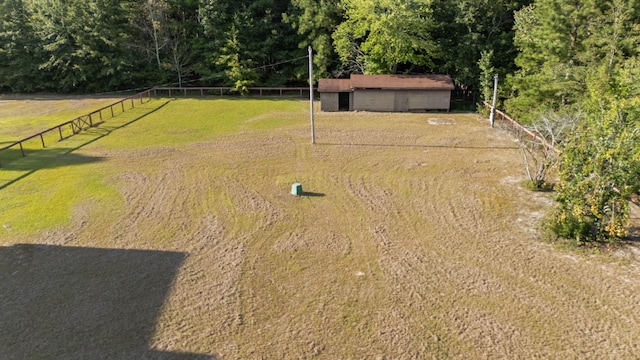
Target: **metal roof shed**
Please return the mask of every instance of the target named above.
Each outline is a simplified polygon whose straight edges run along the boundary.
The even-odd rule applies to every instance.
[[[452,79],[447,75],[430,74],[426,75],[358,75],[354,74],[348,79],[320,79],[318,89],[321,94],[321,110],[326,111],[357,110],[370,111],[403,112],[415,112],[433,110],[449,110],[451,91],[455,88]],[[344,101],[349,101],[346,107]]]

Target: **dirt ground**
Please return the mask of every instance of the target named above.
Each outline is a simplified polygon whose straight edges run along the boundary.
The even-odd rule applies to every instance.
[[[118,312],[120,326],[147,321],[147,330],[131,333],[134,343],[106,334],[97,346],[90,334],[67,329],[68,340],[61,345],[41,345],[35,354],[33,339],[20,339],[0,330],[0,349],[11,341],[11,358],[55,351],[62,358],[133,358],[201,359],[205,354],[217,359],[291,359],[546,358],[637,358],[640,354],[640,252],[636,242],[610,253],[581,254],[542,242],[537,225],[551,204],[551,194],[529,192],[523,188],[524,175],[519,149],[507,132],[490,128],[486,120],[474,115],[444,114],[343,114],[317,113],[317,145],[310,145],[307,123],[280,129],[220,136],[181,146],[115,150],[96,143],[81,150],[84,154],[108,159],[101,166],[120,167],[120,174],[104,180],[121,194],[119,212],[100,218],[101,204],[89,200],[77,208],[71,225],[22,241],[59,248],[117,249],[150,252],[153,260],[141,264],[167,264],[147,273],[138,266],[127,265],[136,274],[136,296],[157,292],[156,311]],[[92,323],[108,323],[110,314],[102,305],[89,312]],[[174,274],[169,285],[156,284],[153,271]],[[48,261],[51,250],[35,248],[35,258]],[[302,183],[303,197],[289,194],[293,182]],[[58,309],[60,303],[46,304],[56,317],[67,316]],[[8,258],[25,259],[19,250],[5,250]],[[72,253],[80,259],[104,255]],[[138,300],[119,300],[124,308]],[[157,252],[182,255],[162,258]],[[117,352],[96,352],[107,347]],[[38,282],[33,274],[24,280]],[[123,289],[118,298],[128,298]]]

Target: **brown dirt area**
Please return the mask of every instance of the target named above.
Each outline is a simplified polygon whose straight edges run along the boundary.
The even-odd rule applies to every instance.
[[[275,130],[216,136],[206,141],[174,147],[156,147],[137,150],[110,150],[97,143],[82,150],[87,155],[105,157],[107,165],[120,167],[123,171],[105,182],[121,193],[121,211],[99,221],[95,215],[101,205],[90,200],[78,207],[71,225],[28,240],[33,243],[79,247],[160,251],[185,254],[151,329],[144,346],[157,352],[208,354],[220,359],[314,358],[325,359],[508,358],[635,358],[640,356],[640,255],[634,242],[612,254],[580,254],[541,242],[537,225],[551,203],[550,194],[529,192],[522,187],[524,176],[519,149],[507,132],[489,128],[487,121],[474,115],[444,114],[320,114],[316,117],[317,145],[309,145],[309,130],[306,123]],[[81,334],[55,349],[76,359],[97,354],[83,351],[87,337]],[[299,181],[310,196],[295,197],[289,194],[291,183]],[[140,358],[140,352],[123,351],[112,358]],[[143,279],[139,279],[142,289],[154,289]],[[8,336],[0,331],[0,347]],[[143,315],[129,313],[132,321]]]

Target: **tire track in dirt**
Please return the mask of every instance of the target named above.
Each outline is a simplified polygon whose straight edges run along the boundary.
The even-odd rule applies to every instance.
[[[475,320],[468,315],[473,311],[465,306],[463,299],[471,298],[480,299],[505,291],[500,282],[481,270],[452,257],[448,254],[433,252],[419,246],[413,248],[400,246],[392,239],[402,237],[384,228],[375,228],[372,233],[379,243],[382,254],[380,261],[383,268],[390,278],[389,282],[393,284],[396,308],[405,309],[404,322],[395,326],[412,335],[404,335],[402,339],[406,341],[414,336],[413,344],[403,344],[412,348],[422,346],[424,351],[442,356],[458,356],[462,354],[472,354],[479,349],[494,349],[496,340],[512,354],[521,339],[513,338],[514,327],[507,322],[500,322],[495,318],[478,316]],[[487,336],[482,332],[487,331],[487,318],[493,322],[493,331],[488,331],[492,336]],[[427,321],[419,320],[421,314],[431,314]],[[473,322],[482,320],[481,324]]]
[[[445,333],[434,323],[413,322],[411,312],[416,311],[428,311],[425,307],[425,301],[432,301],[424,296],[429,293],[428,284],[433,283],[423,277],[425,270],[424,259],[417,257],[416,253],[400,255],[393,239],[389,236],[386,228],[382,226],[377,226],[372,231],[374,239],[377,241],[380,254],[379,259],[380,266],[387,277],[392,289],[392,308],[388,309],[389,314],[379,323],[379,335],[381,339],[393,353],[388,355],[395,357],[413,356],[405,351],[415,351],[414,355],[423,354],[437,354],[439,351],[437,343]]]
[[[66,245],[75,241],[82,236],[83,231],[88,228],[91,210],[97,205],[95,201],[91,200],[87,200],[74,207],[71,217],[71,225],[62,228],[50,230],[43,232],[40,238],[42,238],[35,243],[41,244],[54,245]]]
[[[332,136],[343,142],[396,144],[400,146],[319,146],[305,149],[300,139],[309,135],[302,127],[284,135],[247,139],[251,134],[219,137],[221,141],[188,145],[184,151],[148,149],[129,158],[125,152],[109,155],[110,161],[120,161],[128,171],[108,181],[122,193],[124,203],[122,217],[110,227],[115,247],[158,249],[189,252],[158,321],[152,347],[174,351],[216,354],[224,358],[351,358],[559,358],[633,358],[639,351],[640,276],[637,270],[594,257],[570,255],[535,240],[530,228],[517,222],[540,210],[541,203],[527,204],[528,195],[513,182],[494,181],[512,175],[519,154],[499,153],[476,158],[483,148],[451,149],[408,146],[418,137],[427,144],[460,146],[472,140],[453,142],[456,135],[444,134],[438,142],[430,131],[412,130],[403,135],[382,130],[335,131]],[[273,190],[272,174],[289,174],[294,165],[297,171],[313,173],[315,183],[325,181],[327,197],[309,199],[293,198],[281,189]],[[85,228],[80,226],[72,239],[81,241]],[[474,137],[486,131],[470,129]],[[317,218],[309,216],[310,203]],[[495,213],[503,214],[499,220],[490,217]],[[302,158],[295,164],[294,153]],[[279,160],[279,152],[288,156]]]
[[[338,255],[343,255],[348,254],[351,248],[350,243],[342,240],[344,238],[333,232],[329,231],[321,237],[313,236],[309,235],[314,232],[305,228],[303,228],[298,231],[284,234],[284,235],[276,240],[273,247],[274,251],[279,252],[299,251],[302,250],[318,252],[329,252]]]
[[[578,343],[583,348],[589,348],[589,343],[574,340],[580,336],[568,336],[565,329],[558,327],[558,319],[563,317],[575,332],[589,332],[591,341],[609,343],[614,340],[613,348],[618,348],[625,343],[612,339],[605,327],[592,320],[594,309],[604,318],[615,318],[620,316],[608,310],[597,307],[587,306],[589,297],[602,295],[595,287],[578,285],[574,277],[563,278],[553,275],[553,281],[547,281],[544,276],[534,275],[546,273],[545,264],[554,263],[544,255],[531,251],[531,246],[521,239],[515,243],[506,243],[503,235],[497,233],[497,225],[480,217],[475,222],[478,226],[478,231],[469,230],[459,236],[468,240],[453,245],[451,250],[457,248],[456,254],[448,251],[449,262],[458,258],[458,266],[481,271],[484,279],[488,273],[493,282],[501,286],[492,289],[491,294],[487,299],[496,298],[515,308],[503,310],[508,316],[498,316],[508,320],[508,324],[502,321],[502,325],[509,325],[504,329],[520,328],[515,334],[519,339],[517,344],[509,340],[509,348],[500,343],[506,354],[518,353],[519,347],[545,349],[549,352],[538,353],[547,356],[558,353],[560,349],[549,349],[541,338],[563,338],[568,343]],[[454,212],[440,212],[439,222],[449,224],[457,218]],[[488,320],[486,311],[482,317],[466,315],[467,322]],[[464,193],[466,198],[483,189],[472,189]],[[419,199],[416,208],[423,208],[426,204],[437,199],[430,199],[421,204]],[[470,278],[468,274],[457,274],[450,279]],[[472,333],[473,343],[481,343],[482,339]],[[442,248],[438,251],[442,257],[447,255],[447,249]],[[502,190],[493,188],[492,191],[499,197]],[[557,313],[558,304],[562,304],[562,316]],[[514,216],[524,216],[521,208]],[[500,219],[498,223],[509,223],[509,219]],[[627,333],[623,327],[617,330],[622,334]],[[445,229],[440,229],[443,237],[448,233]],[[567,356],[576,356],[574,352],[567,352]],[[536,329],[530,325],[537,324],[541,329]],[[456,206],[456,202],[449,201],[450,206]],[[449,196],[445,193],[436,192],[444,197]],[[518,263],[526,258],[526,264]],[[512,255],[505,257],[503,251]],[[495,314],[492,320],[495,321],[497,313],[490,311]],[[478,309],[471,312],[477,315]],[[516,336],[507,334],[506,338]],[[493,347],[492,342],[485,345]],[[461,308],[457,311],[469,311]],[[551,328],[545,324],[554,324]],[[458,201],[464,200],[458,196]]]
[[[148,247],[188,253],[158,322],[152,347],[164,350],[185,350],[182,344],[190,343],[192,352],[211,353],[212,349],[221,354],[233,358],[237,351],[234,337],[243,322],[240,301],[239,285],[245,258],[244,239],[230,236],[221,219],[209,211],[219,208],[214,206],[207,212],[213,200],[201,195],[225,187],[217,179],[208,177],[206,171],[197,171],[202,168],[201,158],[180,152],[173,152],[168,156],[157,159],[158,170],[149,173],[126,172],[110,180],[123,195],[125,211],[119,220],[111,229],[114,242],[124,247]],[[190,338],[198,338],[202,340],[194,344]],[[206,215],[198,216],[203,210]]]
[[[202,207],[205,200],[200,196],[215,187],[214,179],[208,179],[197,172],[203,165],[188,152],[173,149],[151,148],[140,152],[135,160],[144,164],[141,168],[150,169],[145,172],[135,171],[124,172],[108,181],[122,194],[125,212],[111,228],[111,234],[115,241],[125,244],[135,243],[139,245],[172,247],[176,238],[194,231],[195,222],[191,217],[195,210]],[[131,162],[130,157],[118,156],[118,161]],[[191,173],[194,176],[184,176]]]
[[[248,343],[242,339],[236,340],[243,343],[241,351],[234,353],[231,358],[255,357],[264,352],[279,353],[286,357],[295,354],[319,353],[322,349],[321,340],[308,340],[305,344],[298,343],[301,337],[313,339],[313,330],[309,323],[300,323],[295,315],[283,312],[279,321],[282,325],[277,327],[270,336],[260,330],[266,323],[265,316],[283,304],[278,298],[278,292],[290,291],[286,284],[277,284],[270,272],[282,272],[281,268],[286,265],[279,263],[273,264],[272,260],[290,251],[314,251],[324,242],[309,238],[304,229],[283,234],[280,229],[282,222],[292,220],[285,217],[282,207],[282,198],[268,198],[267,194],[273,194],[260,187],[255,187],[255,178],[264,176],[265,169],[261,168],[260,160],[273,164],[271,157],[282,157],[283,153],[295,154],[296,146],[289,136],[270,137],[259,140],[262,145],[256,145],[255,140],[249,143],[245,137],[225,137],[221,143],[207,143],[204,148],[206,152],[200,156],[205,158],[207,153],[215,151],[216,156],[226,157],[235,161],[251,161],[255,166],[237,170],[232,161],[226,160],[225,175],[217,177],[216,181],[219,191],[224,199],[224,206],[220,207],[225,223],[232,224],[234,234],[242,237],[247,244],[246,251],[249,255],[244,262],[238,290],[241,297],[240,313],[244,324],[250,329],[249,333],[236,334],[237,337],[249,337],[256,340]],[[341,251],[339,240],[334,236],[327,234],[326,240],[333,241],[336,251]],[[256,146],[261,150],[256,153]]]
[[[214,348],[218,355],[233,358],[237,357],[237,346],[234,339],[244,321],[241,309],[241,295],[239,288],[245,256],[244,240],[230,238],[220,220],[211,214],[201,219],[199,228],[193,235],[182,240],[189,255],[182,268],[156,328],[154,347],[166,350],[186,341],[192,336],[206,340],[191,351],[209,352]],[[207,324],[200,327],[194,327],[193,324]]]
[[[134,172],[124,173],[115,179],[116,186],[123,195],[127,211],[116,224],[112,226],[112,236],[115,241],[127,244],[139,242],[142,236],[148,232],[145,226],[152,227],[161,224],[170,226],[176,223],[171,222],[167,223],[162,221],[168,218],[169,208],[165,205],[173,204],[170,181],[175,180],[168,170],[156,178],[142,173]]]
[[[411,210],[398,204],[390,189],[377,185],[370,179],[346,177],[344,181],[345,187],[352,195],[360,200],[368,211],[372,235],[377,244],[379,265],[386,277],[391,289],[391,306],[384,317],[380,318],[378,324],[380,340],[394,353],[386,354],[392,357],[410,357],[420,354],[436,354],[445,355],[439,343],[445,334],[437,323],[419,321],[413,316],[414,312],[429,312],[428,304],[435,305],[429,295],[436,289],[428,287],[433,283],[434,275],[419,248],[407,248],[410,243],[407,238],[398,241],[388,233],[395,224],[408,224],[408,214]]]
[[[252,228],[245,230],[250,233],[257,232],[275,224],[283,219],[283,215],[281,211],[268,200],[258,192],[254,190],[250,187],[243,184],[236,179],[223,177],[218,179],[221,186],[228,195],[235,211],[245,216],[257,217]]]
[[[512,216],[497,220],[487,218],[486,200],[491,196],[505,196],[505,189],[514,185],[501,183],[493,187],[474,184],[476,178],[488,177],[495,164],[432,171],[430,163],[440,164],[448,158],[439,150],[405,149],[414,163],[424,156],[427,166],[407,167],[401,153],[390,156],[384,147],[359,147],[340,155],[341,163],[330,163],[338,155],[329,148],[313,149],[311,153],[298,152],[300,156],[319,153],[331,168],[329,181],[346,189],[350,197],[335,199],[347,215],[353,206],[362,206],[364,219],[343,219],[339,221],[370,230],[361,240],[374,240],[377,251],[377,263],[385,277],[388,299],[373,317],[377,331],[374,342],[379,343],[383,353],[391,358],[411,358],[426,354],[442,357],[530,357],[580,356],[577,348],[592,357],[604,355],[592,344],[601,344],[619,357],[639,352],[632,346],[638,318],[632,315],[638,299],[635,286],[610,294],[601,291],[596,283],[611,281],[609,277],[595,276],[578,286],[576,273],[589,273],[588,269],[577,271],[548,252],[532,251],[526,235],[501,233],[501,226],[526,215],[528,210],[520,208]],[[328,232],[318,239],[318,232],[302,226],[295,231],[280,233],[273,226],[287,219],[278,199],[270,200],[258,189],[247,184],[255,169],[248,169],[239,177],[231,158],[225,158],[229,171],[213,180],[197,179],[203,185],[183,184],[170,178],[138,179],[142,187],[160,186],[159,181],[169,182],[161,191],[170,192],[183,186],[187,195],[182,200],[169,196],[154,198],[178,209],[187,208],[209,186],[214,186],[229,199],[230,207],[206,222],[232,224],[237,215],[245,219],[241,230],[234,228],[230,243],[193,249],[184,267],[184,277],[176,284],[193,293],[186,284],[199,284],[216,277],[208,268],[206,248],[213,247],[223,255],[222,266],[216,270],[237,278],[240,285],[231,285],[234,280],[222,280],[217,287],[205,285],[204,296],[210,292],[226,294],[223,299],[212,295],[211,301],[199,306],[195,300],[181,297],[174,307],[185,306],[200,317],[217,316],[222,321],[210,320],[211,328],[190,329],[190,323],[197,322],[194,315],[180,321],[167,318],[168,327],[159,345],[170,346],[204,330],[216,341],[211,347],[232,358],[270,353],[306,355],[327,352],[326,341],[310,323],[320,321],[329,328],[336,327],[325,314],[341,310],[334,302],[321,313],[307,316],[278,310],[280,320],[265,320],[270,307],[282,300],[278,294],[291,294],[293,284],[273,283],[264,290],[265,285],[251,282],[269,282],[269,276],[264,274],[267,259],[302,251],[341,254],[343,243]],[[230,136],[221,144],[209,143],[190,166],[202,166],[202,160],[221,156],[220,149],[231,154],[238,150],[242,158],[260,158],[274,156],[279,151],[292,152],[289,138],[270,139],[274,144],[255,154],[249,142]],[[391,178],[376,178],[374,173],[352,173],[349,161],[365,162],[370,169],[392,168],[396,171],[416,171]],[[173,233],[186,234],[194,230],[182,219],[166,219],[182,225],[169,227]],[[258,342],[247,345],[238,336],[246,335],[244,324],[253,329]],[[469,150],[449,151],[450,161],[456,164]],[[416,194],[407,200],[399,189],[409,187]],[[161,216],[150,203],[139,211]],[[600,319],[628,319],[615,327]],[[151,195],[129,194],[133,204]],[[233,242],[251,244],[251,250],[232,247]],[[553,339],[559,339],[570,348],[561,349]],[[216,303],[227,310],[211,311]],[[377,157],[377,148],[386,154],[384,158]],[[202,230],[223,237],[213,229]],[[613,288],[625,288],[617,280]],[[362,134],[373,142],[372,133]],[[622,298],[629,299],[629,304],[620,304]],[[174,170],[182,173],[187,165]],[[364,252],[362,243],[355,251]],[[137,221],[145,224],[142,214]],[[504,309],[496,308],[497,304],[506,305]],[[293,299],[285,304],[297,304]]]
[[[369,209],[372,236],[378,241],[380,265],[393,287],[396,309],[406,309],[404,316],[388,316],[397,322],[392,325],[387,321],[382,334],[397,334],[398,339],[381,339],[394,349],[399,342],[404,347],[416,348],[421,346],[432,353],[444,349],[457,349],[461,354],[494,355],[500,350],[504,356],[517,354],[524,349],[548,349],[537,354],[543,356],[558,354],[560,350],[548,348],[547,338],[562,338],[571,343],[588,348],[586,343],[567,336],[555,321],[559,314],[552,310],[567,299],[580,299],[561,307],[566,313],[562,317],[580,319],[571,321],[574,331],[589,333],[590,339],[617,347],[629,342],[612,340],[604,323],[591,320],[595,309],[605,318],[618,317],[614,312],[584,306],[584,299],[595,291],[576,285],[572,278],[543,283],[544,277],[532,280],[530,274],[518,269],[517,259],[526,258],[523,248],[492,239],[496,226],[484,219],[481,202],[473,195],[482,189],[468,188],[463,197],[453,192],[446,192],[442,185],[443,179],[416,180],[411,187],[424,195],[407,202],[372,181],[352,177],[345,179],[345,187]],[[422,224],[436,224],[432,235],[425,237],[410,214],[418,214]],[[435,310],[432,324],[412,321],[414,315]],[[518,251],[506,264],[502,255],[489,252],[508,248]],[[499,299],[510,305],[502,314],[490,306]],[[433,338],[436,345],[413,339],[410,334],[425,334],[424,339]],[[532,263],[543,264],[547,262],[543,256],[535,256]],[[443,207],[436,205],[444,199],[448,199]],[[410,225],[409,228],[400,229],[397,224]],[[459,225],[462,220],[469,221],[471,225]],[[540,296],[541,289],[545,289],[546,299]],[[572,351],[567,351],[567,356],[576,356]],[[560,289],[556,287],[566,281],[566,285]],[[491,352],[473,349],[492,349]],[[616,332],[624,334],[623,327]],[[632,320],[629,330],[636,324]],[[436,346],[441,341],[447,345]],[[555,324],[551,328],[544,324]]]

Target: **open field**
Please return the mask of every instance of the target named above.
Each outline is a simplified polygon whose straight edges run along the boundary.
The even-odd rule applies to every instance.
[[[635,358],[640,357],[640,252],[634,243],[613,253],[581,255],[540,242],[536,225],[551,204],[550,195],[524,190],[520,150],[507,133],[489,127],[486,120],[472,114],[420,114],[316,113],[316,145],[311,145],[307,102],[290,100],[233,100],[155,99],[102,125],[0,170],[0,348],[4,359],[44,358],[95,359],[377,358],[382,359],[439,358]],[[305,196],[289,195],[292,182],[301,182]]]

